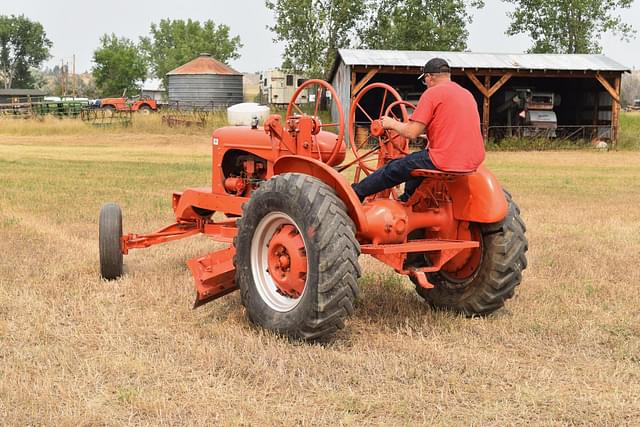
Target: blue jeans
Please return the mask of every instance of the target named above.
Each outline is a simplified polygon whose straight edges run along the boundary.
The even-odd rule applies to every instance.
[[[393,160],[375,171],[357,184],[352,184],[352,187],[362,202],[366,197],[405,182],[405,192],[400,196],[400,200],[405,201],[413,194],[424,178],[422,177],[411,177],[410,172],[415,169],[424,169],[437,170],[436,166],[432,163],[427,150],[420,150],[399,159]]]

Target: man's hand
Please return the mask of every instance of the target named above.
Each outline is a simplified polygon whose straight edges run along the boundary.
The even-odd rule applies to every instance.
[[[383,116],[381,120],[383,128],[386,129],[392,130],[405,137],[410,139],[414,139],[420,136],[425,130],[425,125],[419,122],[413,121],[411,120],[405,123],[396,120],[388,116]]]
[[[387,129],[396,130],[397,126],[399,122],[392,118],[388,116],[383,116],[381,120],[382,120],[382,125],[384,129]]]

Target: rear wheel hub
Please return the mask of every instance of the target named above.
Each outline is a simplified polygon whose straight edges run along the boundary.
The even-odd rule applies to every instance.
[[[482,239],[481,232],[477,224],[465,222],[461,222],[458,227],[457,240],[468,240],[480,242],[479,248],[474,248],[466,249],[462,251],[443,266],[441,272],[450,280],[456,282],[463,282],[474,276],[480,265],[482,260]]]

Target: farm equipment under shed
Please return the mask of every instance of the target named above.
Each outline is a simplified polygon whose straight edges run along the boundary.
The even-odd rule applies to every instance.
[[[528,89],[520,89],[506,90],[505,95],[506,101],[498,108],[498,112],[506,111],[507,125],[507,131],[506,136],[510,137],[516,135],[522,137],[555,137],[558,126],[558,122],[554,107],[560,106],[560,99],[559,95],[549,92],[538,92]]]
[[[520,283],[526,264],[527,240],[518,207],[489,170],[482,166],[475,173],[450,173],[418,169],[412,173],[425,179],[407,203],[398,200],[396,189],[384,190],[361,203],[342,172],[354,167],[354,181],[409,151],[407,139],[381,128],[379,118],[386,114],[408,121],[407,109],[414,106],[404,102],[393,88],[379,82],[363,88],[350,109],[349,132],[354,159],[346,162],[345,128],[341,105],[332,86],[321,80],[310,80],[300,86],[289,103],[284,122],[279,115],[270,116],[261,129],[246,127],[223,127],[212,134],[212,187],[192,188],[173,194],[172,204],[177,222],[150,234],[122,234],[122,218],[119,206],[107,203],[100,212],[100,272],[105,279],[115,279],[123,273],[123,255],[132,250],[201,234],[231,246],[188,261],[196,283],[196,307],[238,289],[250,319],[258,325],[295,338],[312,339],[326,336],[343,327],[345,319],[353,313],[360,270],[358,255],[368,254],[410,278],[418,294],[433,306],[455,310],[468,315],[491,313],[501,307]],[[363,147],[355,139],[356,115],[363,111],[371,133],[379,144]],[[327,91],[341,121],[323,124],[318,113]],[[305,114],[295,100],[304,91],[317,94],[311,114]],[[380,109],[373,114],[362,107],[364,97],[382,91]],[[212,214],[222,211],[228,219],[214,222]]]

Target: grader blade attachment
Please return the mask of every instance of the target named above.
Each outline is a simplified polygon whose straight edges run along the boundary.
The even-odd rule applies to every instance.
[[[235,268],[233,264],[233,258],[235,254],[235,247],[230,247],[225,249],[210,253],[204,256],[189,260],[187,263],[193,275],[197,293],[194,308],[198,307],[223,296],[234,291],[238,288],[235,283]]]

